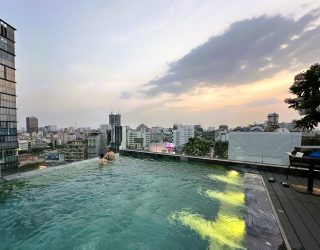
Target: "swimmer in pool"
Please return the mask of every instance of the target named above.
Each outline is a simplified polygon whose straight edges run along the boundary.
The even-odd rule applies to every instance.
[[[98,161],[99,165],[103,165],[107,163],[108,161],[109,160],[105,159],[103,154],[101,153],[100,152]]]
[[[108,147],[107,152],[104,156],[104,159],[108,160],[106,161],[111,161],[115,160],[116,157],[114,152],[113,151],[111,147]]]

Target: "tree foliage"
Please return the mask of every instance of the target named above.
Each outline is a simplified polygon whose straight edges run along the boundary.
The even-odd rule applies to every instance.
[[[217,141],[215,142],[215,146],[214,148],[216,156],[218,156],[218,158],[227,158],[228,156],[228,142],[226,141]]]
[[[292,108],[298,111],[300,115],[305,116],[298,120],[294,121],[296,127],[306,129],[312,129],[317,126],[320,121],[320,64],[314,64],[305,72],[303,72],[295,76],[293,85],[289,88],[289,92],[297,96],[294,98],[289,98],[285,99],[285,103],[289,104],[289,108]]]
[[[201,138],[196,137],[194,138],[190,138],[188,142],[183,146],[182,151],[184,153],[188,155],[201,156],[206,156],[210,153],[211,149],[214,149],[215,155],[219,157],[220,158],[227,158],[228,154],[228,142],[222,141],[217,141],[215,142]]]
[[[189,142],[184,145],[182,150],[183,152],[184,153],[188,155],[201,156],[207,156],[210,151],[211,148],[214,148],[214,144],[212,142],[205,140],[201,138],[196,138],[189,138]]]

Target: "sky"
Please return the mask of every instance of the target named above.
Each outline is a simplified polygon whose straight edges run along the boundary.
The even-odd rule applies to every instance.
[[[300,117],[296,111],[289,109],[284,99],[291,96],[288,91],[296,74],[306,70],[314,63],[319,63],[320,53],[320,2],[316,0],[230,0],[226,1],[170,0],[129,0],[125,1],[79,0],[60,1],[38,0],[0,0],[0,18],[16,28],[16,64],[18,128],[25,127],[25,117],[30,116],[38,117],[40,126],[56,125],[60,128],[72,126],[98,128],[100,124],[107,124],[109,112],[121,114],[122,124],[134,127],[142,123],[152,126],[172,127],[173,123],[186,124],[200,124],[204,127],[226,124],[231,127],[245,126],[254,122],[263,123],[269,113],[278,112],[280,122],[289,122]]]

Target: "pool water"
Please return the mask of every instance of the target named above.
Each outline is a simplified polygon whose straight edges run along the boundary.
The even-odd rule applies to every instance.
[[[120,157],[116,161],[100,167],[95,159],[69,164],[64,168],[48,172],[39,170],[41,174],[23,180],[0,183],[0,249],[137,249],[245,249],[244,194],[243,175],[223,168],[183,162],[170,162]]]

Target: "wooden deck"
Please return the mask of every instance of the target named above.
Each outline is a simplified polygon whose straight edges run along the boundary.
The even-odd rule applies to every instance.
[[[307,178],[290,175],[288,180],[286,180],[286,176],[282,174],[265,172],[261,173],[263,177],[271,199],[276,212],[288,241],[292,249],[300,249],[313,250],[320,249],[320,196],[300,193],[295,190],[292,186],[288,187],[283,187],[280,182],[284,180],[290,184],[307,185]],[[314,179],[314,187],[320,188],[320,179]],[[276,181],[274,183],[270,183],[267,179],[272,176]]]

